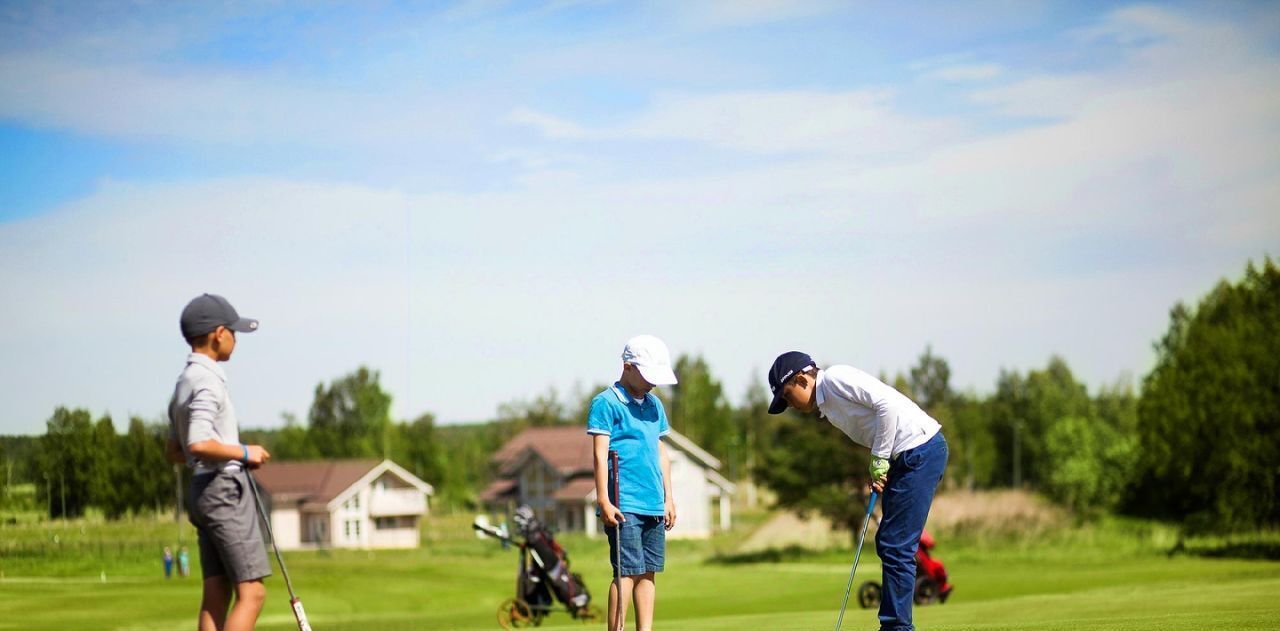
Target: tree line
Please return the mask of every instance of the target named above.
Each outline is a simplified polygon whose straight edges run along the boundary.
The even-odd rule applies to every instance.
[[[944,488],[984,489],[1006,487],[1031,488],[1084,516],[1115,512],[1180,521],[1197,530],[1236,530],[1280,523],[1280,356],[1280,272],[1269,257],[1259,265],[1249,264],[1242,280],[1221,282],[1193,308],[1179,303],[1171,309],[1169,330],[1156,344],[1156,365],[1137,385],[1121,380],[1091,393],[1060,356],[1028,371],[1001,370],[990,393],[956,391],[947,360],[927,346],[911,367],[885,380],[920,404],[943,425],[951,450]],[[264,444],[277,460],[387,456],[437,487],[437,503],[459,508],[474,508],[477,492],[491,479],[489,457],[507,439],[526,427],[584,424],[590,399],[605,383],[565,395],[552,388],[532,398],[503,403],[487,424],[438,426],[430,413],[406,422],[391,419],[391,395],[380,386],[378,371],[363,367],[316,388],[305,422],[287,414],[283,429],[242,431],[242,440]],[[766,411],[769,394],[757,379],[734,403],[702,357],[682,354],[675,363],[680,384],[659,390],[675,428],[723,462],[723,473],[735,480],[751,479],[773,490],[782,506],[822,513],[837,523],[853,526],[862,514],[868,455],[827,423],[789,413],[771,417]],[[162,455],[166,426],[132,418],[125,434],[117,436],[109,416],[94,421],[86,410],[57,408],[39,440],[0,439],[0,466],[8,462],[8,477],[36,482],[52,516],[76,516],[92,505],[112,517],[171,504],[175,480]]]

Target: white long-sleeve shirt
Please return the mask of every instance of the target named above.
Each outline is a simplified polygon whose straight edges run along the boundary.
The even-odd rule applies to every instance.
[[[941,428],[940,424],[912,401],[892,387],[852,366],[837,365],[818,371],[816,381],[816,400],[821,415],[857,443],[869,447],[874,457],[891,459],[903,452],[923,444],[932,438]]]

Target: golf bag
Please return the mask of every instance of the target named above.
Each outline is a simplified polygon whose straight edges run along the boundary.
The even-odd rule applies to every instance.
[[[514,512],[513,519],[525,541],[525,545],[535,569],[533,579],[544,580],[557,599],[572,610],[586,607],[590,601],[590,595],[580,575],[570,573],[568,555],[527,506],[521,506]]]
[[[507,530],[492,527],[478,519],[473,528],[477,531],[501,541],[504,547],[517,545],[520,553],[517,570],[515,597],[505,601],[498,607],[497,616],[499,624],[505,629],[540,625],[543,619],[556,609],[555,604],[558,600],[573,618],[585,622],[602,620],[603,615],[599,607],[591,603],[591,596],[580,574],[571,572],[568,555],[527,506],[521,506],[513,516],[521,542],[508,536]]]
[[[916,578],[913,602],[918,605],[925,605],[937,603],[945,603],[951,594],[953,587],[949,582],[947,572],[941,560],[935,558],[929,553],[936,545],[936,540],[925,530],[921,536],[919,545],[915,555],[916,569]],[[861,607],[866,608],[876,607],[880,604],[882,587],[878,581],[866,581],[858,588],[858,601]]]

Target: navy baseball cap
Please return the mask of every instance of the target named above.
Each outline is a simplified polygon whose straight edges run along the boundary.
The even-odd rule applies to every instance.
[[[188,339],[209,333],[221,325],[236,332],[252,332],[257,330],[259,325],[257,320],[240,317],[232,305],[222,296],[206,293],[191,300],[182,311],[180,322],[181,334]]]
[[[781,414],[788,406],[787,401],[782,397],[781,392],[782,385],[796,374],[808,367],[816,366],[816,362],[807,354],[799,351],[789,351],[778,356],[769,371],[768,376],[768,381],[774,396],[768,410],[769,414]]]

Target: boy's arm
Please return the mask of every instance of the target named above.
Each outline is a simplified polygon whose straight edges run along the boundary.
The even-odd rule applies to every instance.
[[[611,527],[617,527],[618,523],[625,520],[620,510],[610,502],[608,488],[608,456],[610,436],[602,434],[592,434],[593,448],[594,475],[597,495],[597,503],[600,508],[602,517],[606,524]]]
[[[666,530],[670,530],[675,526],[677,513],[672,489],[670,459],[668,450],[664,441],[659,440],[659,450],[660,464],[663,478],[664,496],[665,497],[664,506],[665,517],[664,520]]]
[[[262,466],[270,457],[269,452],[263,447],[259,445],[247,445],[223,443],[215,439],[209,439],[188,445],[189,452],[198,459],[206,462],[239,461],[253,467]]]

